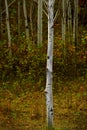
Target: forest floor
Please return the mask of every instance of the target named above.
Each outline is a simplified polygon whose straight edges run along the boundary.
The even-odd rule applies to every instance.
[[[46,107],[44,90],[40,91],[30,91],[29,87],[25,90],[21,88],[17,81],[15,81],[13,85],[9,82],[1,82],[0,85],[0,130],[45,130],[46,124]],[[58,86],[56,86],[56,89],[53,89],[54,109],[54,124],[55,130],[87,130],[87,81],[85,80],[76,80],[74,81],[68,81],[64,83],[60,83],[62,84]],[[10,86],[10,90],[8,87],[6,86]]]

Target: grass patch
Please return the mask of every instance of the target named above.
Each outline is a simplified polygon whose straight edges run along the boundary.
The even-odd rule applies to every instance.
[[[15,81],[11,83],[8,82],[2,83],[0,85],[5,87],[0,87],[0,125],[2,129],[3,130],[5,129],[10,130],[47,130],[46,125],[47,125],[46,120],[46,111],[45,96],[43,91],[42,90],[40,91],[33,90],[33,91],[30,90],[31,86],[28,82],[26,82],[23,84],[25,87],[25,89],[21,87],[19,82],[17,81]],[[60,84],[56,84],[58,85],[58,89],[54,90],[54,126],[53,130],[86,130],[87,128],[87,81],[85,80],[76,80],[74,81],[70,81]]]

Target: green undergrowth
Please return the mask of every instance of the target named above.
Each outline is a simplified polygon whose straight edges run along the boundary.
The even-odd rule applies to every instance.
[[[7,48],[7,44],[6,41],[1,42],[2,45],[0,49],[0,79],[3,81],[16,79],[20,79],[21,80],[26,78],[27,76],[31,83],[39,82],[43,83],[45,82],[46,72],[46,66],[47,44],[45,43],[44,42],[42,47],[38,47],[34,45],[29,49],[28,48],[25,41],[24,43],[22,40],[21,44],[16,43],[12,43],[11,51],[11,55],[9,55],[9,48]],[[66,55],[64,60],[63,48],[64,50],[61,39],[55,37],[54,49],[54,53],[53,60],[54,58],[53,65],[53,73],[55,80],[58,80],[58,76],[59,77],[64,80],[65,78],[70,79],[76,78],[76,76],[82,76],[87,77],[87,54],[86,50],[87,44],[82,44],[78,46],[78,48],[77,52],[76,52],[74,44],[66,44]]]

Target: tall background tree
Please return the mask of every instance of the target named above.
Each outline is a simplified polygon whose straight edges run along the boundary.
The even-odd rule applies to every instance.
[[[64,61],[65,63],[66,55],[66,0],[62,0],[62,35],[63,49],[63,53]]]
[[[78,41],[78,0],[74,0],[74,11],[73,24],[73,42],[75,43],[75,47],[77,47]]]
[[[38,33],[37,31],[38,37],[37,35],[38,39],[37,42],[38,46],[41,46],[42,44],[42,19],[43,5],[43,0],[38,0],[38,20],[37,24],[38,22],[37,29]]]
[[[30,48],[29,37],[29,29],[27,16],[27,11],[26,4],[26,0],[23,0],[23,9],[24,13],[25,25],[26,36],[26,40],[28,45],[28,48]]]
[[[8,38],[8,46],[10,54],[11,56],[11,37],[10,28],[9,15],[8,5],[7,0],[5,0],[6,13],[6,22],[7,26]]]
[[[2,11],[1,0],[0,1],[0,38],[2,35],[2,12],[1,14]]]
[[[21,20],[20,15],[21,14],[20,11],[21,11],[20,6],[20,0],[18,0],[18,37],[20,37],[20,27],[21,21],[20,18]]]

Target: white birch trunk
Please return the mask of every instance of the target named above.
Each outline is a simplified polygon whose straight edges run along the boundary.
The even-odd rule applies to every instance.
[[[28,43],[29,41],[29,29],[28,24],[27,15],[26,2],[27,1],[23,0],[23,7],[24,15],[25,23],[26,35],[26,39],[28,44],[28,48],[30,48],[30,44]]]
[[[10,29],[9,18],[8,5],[7,0],[5,0],[6,13],[6,21],[8,34],[8,46],[11,50],[11,38]]]
[[[38,23],[37,21],[38,26],[37,24],[38,30],[37,28],[38,33],[37,31],[38,36],[36,37],[38,37],[37,42],[38,46],[41,46],[42,44],[42,14],[43,4],[43,0],[38,0]]]
[[[52,86],[53,74],[52,76],[53,70],[53,44],[54,30],[53,26],[54,24],[54,18],[53,20],[54,14],[54,0],[49,0],[48,5],[48,43],[47,58],[47,65],[46,69],[47,73],[46,82],[46,87],[45,91],[46,95],[46,99],[47,113],[47,118],[48,128],[52,127],[53,125],[53,99]]]

